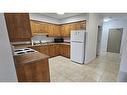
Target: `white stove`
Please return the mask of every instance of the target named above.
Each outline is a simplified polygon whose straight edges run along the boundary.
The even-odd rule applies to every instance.
[[[22,55],[27,54],[33,53],[34,52],[38,52],[36,50],[29,48],[23,48],[19,49],[14,49],[14,56]]]

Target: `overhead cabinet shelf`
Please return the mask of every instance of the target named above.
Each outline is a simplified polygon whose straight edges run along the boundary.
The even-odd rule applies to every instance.
[[[41,33],[47,33],[48,36],[54,36],[58,37],[61,36],[65,37],[69,37],[70,35],[71,30],[73,30],[86,29],[86,21],[84,20],[85,21],[81,21],[70,23],[60,25],[49,23],[44,22],[40,21],[31,20],[30,22],[31,24],[32,36],[34,36]]]
[[[32,36],[34,36],[38,34],[42,34],[40,33],[45,34],[47,34],[49,36],[61,36],[60,31],[60,25],[53,24],[49,23],[43,22],[32,20],[30,22],[31,24]]]

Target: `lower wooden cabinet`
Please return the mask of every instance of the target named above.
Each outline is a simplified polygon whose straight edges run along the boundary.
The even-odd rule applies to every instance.
[[[59,56],[60,54],[60,45],[59,44],[55,44],[54,46],[55,56]]]
[[[39,52],[44,54],[49,55],[49,48],[48,50],[49,46],[48,45],[45,45],[41,46],[35,46],[29,47]]]
[[[30,48],[34,49],[40,52],[41,53],[45,54],[49,56],[51,57],[49,58],[61,55],[65,57],[70,58],[70,45],[62,44],[51,44],[49,45],[36,46],[30,47]]]
[[[52,45],[48,45],[49,55],[50,57],[54,57],[55,55],[55,49],[53,43]]]
[[[49,55],[48,45],[42,45],[44,46],[40,46],[39,50],[41,54],[42,53],[48,55]]]
[[[61,55],[65,57],[70,58],[70,45],[62,45],[64,44],[60,45],[60,55]]]
[[[49,55],[50,57],[54,57],[60,55],[60,45],[58,44],[51,44],[53,45],[48,45],[49,53]]]
[[[21,65],[16,67],[17,77],[19,82],[50,82],[50,77],[49,68],[48,59],[43,60],[37,61],[36,62],[28,64]]]

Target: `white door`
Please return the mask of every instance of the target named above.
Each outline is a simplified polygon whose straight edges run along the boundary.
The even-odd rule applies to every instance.
[[[86,34],[85,30],[72,30],[71,33],[71,41],[81,42],[85,42],[85,32]]]
[[[85,48],[84,43],[81,43],[71,42],[71,60],[75,62],[83,64],[85,59]]]

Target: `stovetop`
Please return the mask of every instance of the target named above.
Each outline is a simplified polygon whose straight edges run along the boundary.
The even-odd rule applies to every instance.
[[[22,55],[27,54],[33,53],[34,52],[38,52],[36,50],[29,48],[23,48],[19,49],[14,49],[14,56]]]

